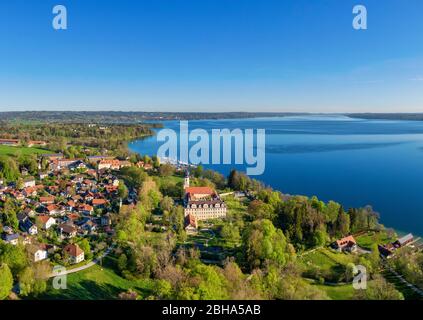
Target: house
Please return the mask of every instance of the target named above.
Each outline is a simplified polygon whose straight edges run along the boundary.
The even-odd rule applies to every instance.
[[[111,217],[110,213],[108,213],[104,215],[100,218],[100,222],[102,226],[110,226],[111,224]]]
[[[12,234],[3,234],[2,236],[2,240],[7,243],[13,245],[17,245],[18,243],[19,235],[16,233]]]
[[[40,225],[41,225],[42,229],[47,230],[51,228],[52,226],[56,224],[56,220],[53,218],[47,215],[41,215],[37,217],[37,220]]]
[[[90,234],[96,231],[97,229],[97,225],[94,221],[90,220],[85,221],[80,227],[83,233],[86,234]]]
[[[27,251],[28,249],[28,252],[32,261],[35,262],[41,261],[47,259],[48,253],[45,245],[29,245]]]
[[[30,217],[34,217],[36,214],[36,213],[32,208],[28,207],[26,207],[23,211],[26,215]]]
[[[414,237],[411,233],[402,237],[393,243],[394,246],[399,247],[403,247],[409,244],[414,241]]]
[[[16,139],[0,139],[0,145],[17,146],[20,144],[20,140]]]
[[[103,199],[93,199],[92,201],[92,205],[95,207],[102,208],[107,204],[107,200]]]
[[[24,187],[23,194],[27,197],[35,197],[37,194],[37,189],[34,187],[26,187],[25,189]]]
[[[4,233],[9,234],[13,234],[13,229],[9,226],[3,226],[3,229]]]
[[[69,169],[73,170],[78,169],[86,169],[86,164],[81,160],[79,160],[73,163],[68,166],[69,168]]]
[[[35,187],[36,183],[36,181],[34,177],[28,177],[23,180],[23,184],[24,188],[33,187]]]
[[[59,226],[59,228],[62,238],[72,238],[76,236],[77,234],[77,229],[73,224],[69,224],[65,223]]]
[[[48,177],[48,173],[44,172],[40,172],[38,175],[40,180],[42,180]]]
[[[140,161],[136,163],[136,166],[140,168],[143,168],[145,170],[151,170],[153,169],[153,165],[149,163],[145,163],[144,161]]]
[[[94,208],[90,205],[85,204],[81,206],[78,209],[79,212],[85,215],[90,215],[94,212]]]
[[[22,220],[19,222],[19,226],[22,231],[26,232],[30,235],[34,235],[38,234],[38,229],[36,225],[32,223],[30,219],[27,216],[26,218]]]
[[[75,202],[76,201],[70,200],[66,203],[66,210],[70,212],[72,212],[77,206]]]
[[[197,220],[194,215],[190,214],[189,215],[185,217],[185,230],[187,234],[196,234],[198,231],[198,225]]]
[[[341,252],[345,251],[348,252],[353,252],[357,251],[357,245],[356,241],[352,235],[348,236],[334,242],[333,247],[337,250]]]
[[[93,164],[97,164],[99,161],[106,160],[113,160],[113,157],[103,155],[99,155],[97,156],[90,156],[87,158],[89,163]]]
[[[49,215],[63,215],[65,212],[65,210],[61,207],[57,205],[53,204],[50,205],[46,207],[48,208],[46,208]]]
[[[34,146],[41,147],[45,147],[47,144],[47,142],[43,141],[31,140],[33,141],[28,141],[28,147],[32,147]]]
[[[385,245],[378,245],[378,249],[379,253],[385,257],[389,258],[392,254],[393,255],[396,248],[395,247],[392,243],[389,243]]]
[[[132,165],[132,163],[128,161],[120,161],[120,168],[129,167],[133,166]]]
[[[74,264],[80,263],[81,262],[85,260],[84,251],[76,244],[68,244],[64,249],[63,251],[65,255],[67,255],[69,258],[69,263]]]
[[[100,170],[104,169],[119,170],[120,168],[120,161],[115,159],[111,160],[101,160],[98,164],[98,169]]]
[[[40,197],[40,203],[44,205],[46,205],[53,204],[55,200],[55,197],[51,196],[42,196],[44,197]]]
[[[66,159],[60,158],[62,159],[56,159],[52,161],[51,166],[53,170],[58,170],[71,168],[71,167],[76,165],[77,166],[82,163],[82,159]]]

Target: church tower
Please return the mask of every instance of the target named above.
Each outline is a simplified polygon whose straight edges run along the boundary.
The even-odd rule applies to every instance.
[[[189,187],[190,186],[190,182],[189,173],[187,169],[186,174],[184,180],[184,189]]]

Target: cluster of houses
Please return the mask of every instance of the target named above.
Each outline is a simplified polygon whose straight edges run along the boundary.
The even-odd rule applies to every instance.
[[[74,160],[64,159],[62,154],[46,154],[41,157],[49,161],[49,169],[45,172],[40,172],[37,177],[26,176],[23,180],[22,185],[0,183],[0,202],[6,202],[10,197],[19,205],[19,211],[17,217],[19,224],[19,230],[14,229],[10,226],[2,226],[1,238],[4,242],[14,245],[21,243],[27,246],[33,260],[38,261],[47,259],[49,255],[60,252],[64,256],[68,257],[70,263],[78,263],[84,260],[83,251],[75,244],[70,243],[73,237],[91,235],[101,232],[111,235],[113,232],[111,214],[113,205],[122,205],[122,199],[119,199],[118,192],[120,182],[111,170],[117,170],[128,165],[126,162],[99,156],[91,157],[84,161],[80,159]],[[41,234],[55,231],[63,246],[58,248],[54,245],[42,244],[38,243],[37,239]],[[106,167],[102,166],[106,161],[114,166]]]
[[[411,244],[414,240],[414,236],[410,233],[400,238],[394,242],[383,245],[379,244],[378,249],[380,254],[385,257],[389,257],[393,255],[397,249],[404,247]],[[357,252],[358,248],[357,242],[353,236],[349,234],[349,236],[343,238],[335,241],[332,245],[334,249],[340,252],[347,252],[351,253],[353,252]]]
[[[386,244],[387,245],[378,245],[378,247],[380,254],[388,258],[392,256],[395,252],[398,249],[406,246],[409,245],[414,242],[414,236],[410,233],[400,238],[394,242]]]

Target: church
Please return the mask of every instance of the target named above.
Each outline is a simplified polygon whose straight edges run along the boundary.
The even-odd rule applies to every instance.
[[[222,218],[226,217],[227,208],[225,203],[220,198],[216,191],[209,187],[190,187],[190,179],[188,174],[187,174],[184,181],[184,188],[185,192],[184,199],[184,213],[186,218],[190,218],[191,222],[193,220],[198,221],[211,219]]]

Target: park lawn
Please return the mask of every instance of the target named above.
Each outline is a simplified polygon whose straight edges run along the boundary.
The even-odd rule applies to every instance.
[[[93,266],[90,268],[67,276],[67,289],[54,289],[52,286],[52,280],[48,281],[48,291],[37,299],[54,300],[104,300],[117,299],[119,294],[130,289],[137,291],[143,298],[147,297],[151,292],[154,281],[149,279],[128,280],[116,274],[111,265],[111,258],[105,258],[103,268],[98,265]]]
[[[2,145],[0,145],[0,155],[13,156],[20,154],[26,155],[35,154],[39,155],[51,152],[51,151],[44,149],[37,148],[33,147],[17,147]]]
[[[356,237],[357,244],[361,247],[367,249],[371,249],[374,244],[387,244],[387,243],[395,241],[395,238],[388,235],[386,231],[371,231]]]

